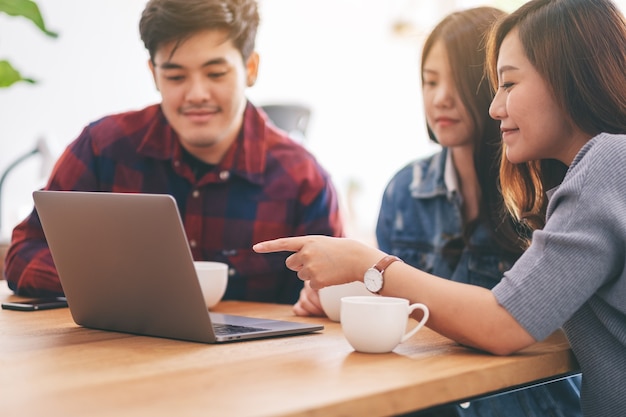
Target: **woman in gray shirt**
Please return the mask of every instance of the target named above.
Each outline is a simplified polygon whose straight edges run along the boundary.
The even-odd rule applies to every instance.
[[[585,416],[626,416],[626,267],[626,71],[626,21],[611,0],[531,0],[497,23],[490,36],[487,54],[489,75],[497,90],[489,114],[500,122],[503,157],[500,171],[502,192],[507,207],[522,227],[534,230],[528,249],[492,290],[442,279],[400,262],[392,262],[370,289],[383,295],[404,297],[428,305],[431,312],[428,327],[463,344],[501,355],[512,353],[546,337],[560,327],[565,331],[582,370],[582,409]],[[257,252],[294,251],[285,263],[314,289],[362,279],[366,270],[388,255],[354,240],[316,236],[304,236],[277,240],[254,245]]]

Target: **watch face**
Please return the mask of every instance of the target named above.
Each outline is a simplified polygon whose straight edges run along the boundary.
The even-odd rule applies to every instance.
[[[371,292],[375,293],[379,292],[382,288],[383,281],[382,274],[377,270],[373,268],[369,268],[366,272],[364,276],[364,282],[367,289]]]

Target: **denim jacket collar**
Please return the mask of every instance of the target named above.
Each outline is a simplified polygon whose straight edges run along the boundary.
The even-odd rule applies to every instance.
[[[412,181],[409,188],[413,198],[430,198],[442,195],[448,195],[449,198],[458,191],[458,182],[449,150],[443,147],[442,151],[436,154],[430,159],[430,163],[426,166],[422,164],[414,164]]]

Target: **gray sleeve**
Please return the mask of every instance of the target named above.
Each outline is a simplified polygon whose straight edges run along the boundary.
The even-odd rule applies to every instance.
[[[619,277],[624,269],[624,262],[626,227],[626,200],[622,196],[626,195],[626,174],[623,161],[626,156],[626,147],[624,152],[616,152],[608,146],[608,152],[594,149],[574,167],[570,169],[564,181],[549,202],[547,226],[533,234],[532,245],[492,291],[496,298],[536,340],[542,340],[564,324],[581,306],[595,294],[602,294],[602,287]]]

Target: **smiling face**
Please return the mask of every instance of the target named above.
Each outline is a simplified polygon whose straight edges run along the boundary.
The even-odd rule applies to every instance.
[[[569,166],[580,149],[591,138],[572,124],[554,98],[548,84],[531,63],[524,52],[517,30],[513,30],[503,39],[497,61],[498,81],[499,88],[489,110],[491,116],[501,122],[502,140],[505,146],[507,159],[513,164],[542,159],[556,159]]]
[[[206,30],[194,34],[178,44],[171,42],[160,46],[154,55],[154,63],[149,63],[156,85],[162,96],[161,106],[166,117],[173,128],[177,133],[184,148],[193,155],[207,163],[218,163],[236,138],[241,128],[246,104],[245,88],[253,84],[256,79],[258,67],[258,55],[253,53],[245,65],[239,51],[227,37],[225,31],[217,30]]]
[[[473,146],[473,135],[475,128],[471,118],[459,95],[450,65],[447,52],[444,43],[440,40],[434,43],[423,64],[422,77],[423,82],[422,86],[424,106],[428,125],[441,145],[445,147],[468,146]]]

